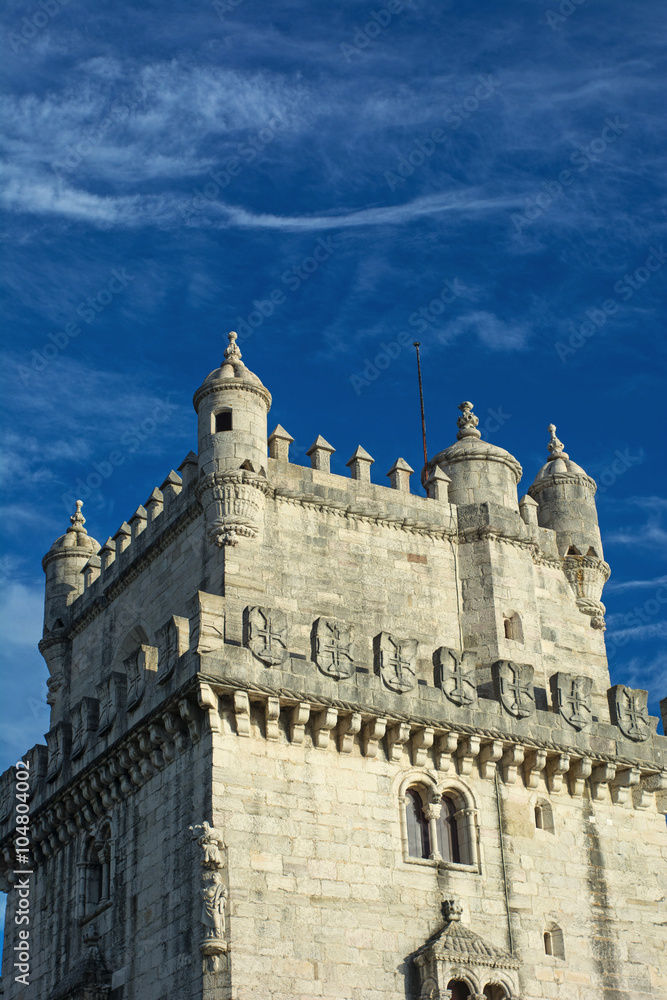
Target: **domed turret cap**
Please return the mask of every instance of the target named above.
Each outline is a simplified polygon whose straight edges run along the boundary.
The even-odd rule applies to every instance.
[[[250,389],[256,391],[266,399],[268,407],[271,403],[271,395],[257,375],[250,371],[242,360],[242,355],[237,343],[237,332],[231,331],[228,335],[228,345],[224,352],[224,357],[220,367],[210,372],[202,384],[194,394],[193,401],[196,410],[202,396],[211,391],[226,390],[231,388]]]
[[[548,444],[549,458],[538,472],[532,485],[528,492],[537,487],[556,476],[566,476],[586,480],[595,490],[596,485],[593,479],[576,463],[571,460],[562,443],[556,436],[556,427],[553,423],[547,427],[551,437]]]
[[[88,558],[99,551],[100,545],[93,537],[88,534],[85,528],[85,519],[80,511],[84,503],[77,499],[75,513],[70,516],[71,525],[64,534],[58,537],[53,543],[49,551],[45,556],[42,563],[44,567],[50,559],[61,554],[84,556]]]
[[[521,465],[508,451],[483,440],[478,429],[479,418],[472,412],[473,404],[465,400],[459,407],[461,414],[457,421],[458,430],[457,441],[430,460],[424,470],[425,482],[429,479],[434,470],[439,467],[451,480],[449,488],[449,502],[458,505],[490,503],[518,510],[516,486],[522,475]]]
[[[479,419],[472,411],[474,403],[463,401],[458,408],[462,413],[457,422],[458,430],[456,443],[445,449],[429,460],[428,469],[432,470],[437,464],[441,467],[448,466],[463,461],[473,461],[477,460],[501,463],[509,468],[515,476],[516,483],[520,480],[522,473],[521,465],[508,451],[485,441],[481,440],[481,434],[478,429]]]

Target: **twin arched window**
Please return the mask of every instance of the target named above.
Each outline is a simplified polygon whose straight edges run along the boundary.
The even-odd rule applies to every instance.
[[[452,798],[446,794],[425,804],[421,791],[416,787],[412,787],[407,790],[405,797],[407,844],[409,857],[416,858],[442,860],[455,863],[469,863],[462,857],[457,806]]]

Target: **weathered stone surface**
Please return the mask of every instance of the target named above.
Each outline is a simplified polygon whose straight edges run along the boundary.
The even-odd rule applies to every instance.
[[[351,477],[328,472],[329,445],[318,437],[309,469],[289,463],[290,435],[278,426],[267,447],[268,391],[244,363],[233,336],[222,361],[196,392],[199,446],[162,485],[102,549],[100,566],[81,573],[99,546],[85,532],[80,508],[44,560],[47,582],[42,650],[50,670],[48,746],[28,752],[32,930],[32,996],[65,998],[84,988],[116,1000],[265,1000],[400,1000],[446,993],[451,979],[463,980],[470,995],[546,1000],[601,1000],[666,994],[661,898],[666,895],[664,817],[667,806],[667,739],[657,735],[642,692],[610,685],[599,610],[605,574],[591,479],[567,457],[553,430],[548,461],[519,505],[516,488],[521,468],[510,454],[481,440],[471,403],[462,403],[458,442],[438,454],[423,474],[429,497],[409,493],[410,468],[400,459],[390,473],[391,488],[370,483],[370,456],[359,447],[350,461]],[[0,851],[5,889],[16,883],[14,771],[0,777]],[[417,794],[430,841],[417,857],[407,808]],[[10,888],[4,966],[10,968],[18,930],[12,919],[18,891]],[[9,974],[2,978],[6,1000],[32,1000]]]

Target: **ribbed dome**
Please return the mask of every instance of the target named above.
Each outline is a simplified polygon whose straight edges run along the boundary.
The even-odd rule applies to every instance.
[[[212,390],[226,390],[232,388],[254,387],[267,397],[269,405],[271,401],[270,394],[257,375],[248,369],[242,360],[241,352],[236,343],[237,334],[233,331],[228,334],[229,343],[224,353],[224,358],[219,368],[212,370],[194,394],[193,401],[196,410],[199,401],[203,395]]]
[[[47,560],[51,555],[64,551],[89,556],[97,553],[100,547],[99,542],[89,535],[84,527],[85,519],[81,513],[82,501],[76,500],[76,512],[70,517],[71,525],[64,534],[60,536],[54,541],[44,559]]]
[[[477,427],[480,419],[472,412],[473,404],[469,402],[462,402],[459,407],[461,414],[457,421],[458,428],[457,441],[430,459],[424,471],[424,483],[438,467],[450,479],[449,500],[456,505],[488,502],[518,510],[516,486],[522,475],[521,465],[508,451],[481,439],[481,435]]]
[[[556,436],[556,425],[550,424],[548,429],[551,435],[548,447],[551,456],[538,472],[530,489],[555,476],[567,476],[576,477],[586,480],[595,487],[594,480],[576,463],[570,459],[568,454],[564,450],[564,446]]]

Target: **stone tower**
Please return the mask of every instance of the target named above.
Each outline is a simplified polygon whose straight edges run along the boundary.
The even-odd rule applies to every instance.
[[[360,445],[348,461],[350,478],[330,473],[331,445],[319,435],[308,451],[310,468],[289,462],[290,433],[278,425],[267,439],[268,390],[245,365],[232,333],[222,363],[197,389],[198,445],[101,547],[86,533],[79,503],[70,527],[45,556],[46,587],[43,653],[49,667],[50,731],[1,778],[2,867],[8,898],[2,981],[7,1000],[406,1000],[632,1000],[667,995],[664,872],[667,745],[647,711],[647,692],[609,685],[601,594],[607,576],[595,510],[595,483],[565,453],[552,425],[548,461],[519,501],[520,464],[507,451],[482,441],[472,403],[461,403],[457,441],[438,453],[421,472],[427,496],[410,493],[410,465],[398,457],[382,486],[371,482],[372,456]]]

